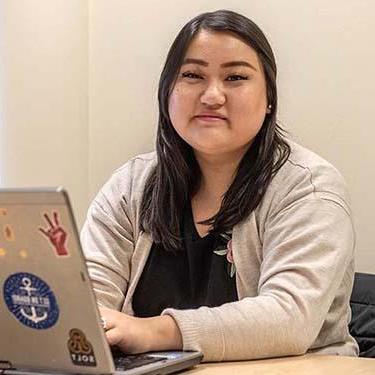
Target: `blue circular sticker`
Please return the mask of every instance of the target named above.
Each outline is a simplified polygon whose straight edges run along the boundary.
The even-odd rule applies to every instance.
[[[59,315],[59,310],[55,296],[47,284],[41,278],[29,273],[15,273],[7,278],[4,284],[3,293],[6,304],[11,313],[23,324],[31,328],[38,329],[47,329],[51,327],[57,322]]]

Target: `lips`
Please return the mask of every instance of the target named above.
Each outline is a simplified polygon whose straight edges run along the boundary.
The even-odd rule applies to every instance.
[[[202,113],[200,114],[194,117],[204,120],[224,120],[228,119],[224,116],[220,114],[214,113]]]

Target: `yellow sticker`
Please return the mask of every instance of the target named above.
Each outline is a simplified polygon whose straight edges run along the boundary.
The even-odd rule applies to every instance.
[[[22,258],[26,258],[28,256],[28,252],[24,249],[22,249],[19,253],[19,254]]]
[[[0,257],[3,256],[7,255],[6,254],[6,250],[2,248],[0,248]]]
[[[8,223],[7,225],[5,225],[3,230],[4,232],[4,236],[6,240],[11,242],[15,241],[15,237],[14,232],[12,228]]]

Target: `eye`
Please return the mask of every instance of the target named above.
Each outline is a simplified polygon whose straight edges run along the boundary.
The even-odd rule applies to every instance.
[[[226,80],[228,81],[232,81],[247,80],[248,78],[248,76],[238,75],[231,75],[229,76],[228,76]]]
[[[182,73],[182,77],[184,78],[195,79],[202,79],[202,77],[197,74],[189,72],[184,72],[186,73]]]

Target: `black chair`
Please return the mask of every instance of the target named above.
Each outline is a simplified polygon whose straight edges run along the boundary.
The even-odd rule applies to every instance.
[[[375,358],[375,275],[363,273],[355,273],[354,284],[350,302],[352,313],[352,318],[349,327],[351,335],[355,338],[359,345],[360,357],[368,357]]]

